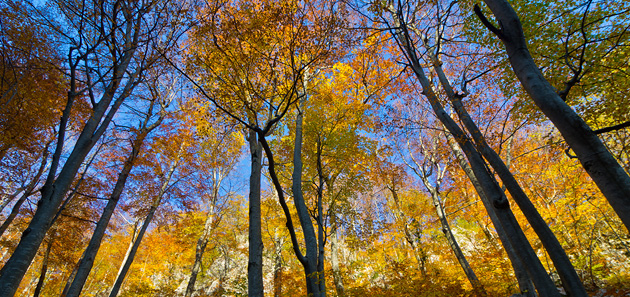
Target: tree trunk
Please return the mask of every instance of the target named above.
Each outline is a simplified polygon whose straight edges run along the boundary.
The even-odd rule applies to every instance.
[[[124,261],[110,292],[109,297],[116,297],[118,294],[121,288],[127,273],[134,259],[141,242],[146,231],[153,218],[155,213],[161,202],[162,198],[168,189],[173,173],[178,165],[185,148],[185,144],[181,144],[175,161],[174,159],[161,186],[159,193],[154,199],[147,215],[144,220],[142,225],[132,246],[128,253],[128,255]]]
[[[75,145],[58,175],[57,171],[64,146],[66,130],[74,100],[78,96],[76,68],[80,61],[74,61],[70,58],[70,86],[67,103],[62,115],[59,126],[59,131],[56,148],[52,158],[51,167],[46,182],[42,188],[38,206],[27,228],[22,234],[21,238],[13,254],[0,271],[0,297],[10,297],[14,295],[21,281],[37,252],[47,232],[51,226],[52,220],[61,204],[81,165],[87,155],[106,130],[120,106],[136,85],[135,76],[128,78],[124,90],[120,92],[119,87],[125,74],[137,47],[139,35],[138,29],[143,13],[137,13],[137,20],[129,20],[127,33],[132,35],[126,36],[129,40],[125,45],[130,48],[122,50],[124,54],[116,59],[116,63],[113,67],[113,75],[100,100],[93,107],[93,111],[77,139]],[[69,58],[76,48],[71,48]],[[133,21],[137,21],[135,28]],[[141,70],[140,66],[135,73]]]
[[[263,276],[262,268],[263,264],[262,253],[263,255],[263,246],[261,228],[262,224],[261,219],[261,184],[262,162],[262,149],[255,131],[251,130],[247,139],[249,143],[251,159],[251,167],[249,201],[249,251],[248,274],[248,296],[257,297],[264,297]]]
[[[303,169],[301,156],[302,148],[302,133],[303,115],[299,111],[296,120],[295,139],[293,160],[294,166],[292,176],[292,191],[295,205],[304,236],[304,241],[306,248],[306,253],[305,262],[302,263],[304,267],[307,289],[307,294],[316,297],[323,296],[324,292],[320,291],[319,280],[319,273],[324,273],[318,270],[318,254],[319,256],[318,242],[308,209],[303,197],[302,186],[302,171]]]
[[[493,207],[488,198],[486,197],[480,184],[467,161],[463,152],[452,136],[446,134],[448,143],[456,158],[460,166],[471,182],[479,195],[482,195],[481,200],[496,231],[500,241],[510,261],[514,271],[515,276],[519,285],[519,288],[522,294],[529,297],[536,297],[536,291],[533,284],[526,270],[523,263],[517,254],[508,237],[505,230],[501,224]]]
[[[94,232],[89,243],[80,259],[76,273],[73,277],[68,279],[69,286],[65,296],[78,297],[82,290],[88,277],[101,244],[106,230],[110,220],[123,192],[129,175],[134,165],[135,160],[139,153],[146,137],[149,133],[161,123],[162,116],[154,124],[147,126],[148,121],[153,112],[149,112],[136,138],[133,142],[131,151],[125,162],[121,171],[118,176],[117,181],[100,218],[96,225]],[[154,103],[152,101],[151,110]]]
[[[53,238],[50,238],[50,240],[47,245],[47,246],[42,263],[42,267],[41,267],[39,279],[34,292],[33,297],[39,297],[45,281],[48,268],[49,257],[52,246],[53,240]]]
[[[420,171],[418,175],[422,181],[425,187],[429,191],[434,206],[441,224],[442,230],[446,238],[448,243],[456,257],[473,288],[475,292],[483,296],[487,296],[485,289],[477,277],[462,251],[453,234],[449,224],[443,207],[438,189],[441,183],[446,166],[440,170],[437,160],[436,161],[432,155],[430,162],[437,167],[437,171],[436,186],[432,185],[429,179],[429,174],[424,170],[422,166],[416,163],[417,166]]]
[[[332,224],[332,228],[330,237],[331,241],[331,265],[333,278],[336,292],[338,297],[344,297],[345,293],[342,275],[339,265],[339,256],[338,233],[338,227],[336,222],[335,215],[331,216]]]
[[[191,271],[191,275],[188,282],[185,294],[185,297],[190,297],[194,292],[194,288],[198,273],[200,272],[203,257],[212,229],[215,219],[215,209],[218,198],[218,190],[221,184],[222,176],[215,171],[214,174],[214,182],[211,197],[209,203],[209,207],[202,233],[197,242],[195,257],[195,260]]]
[[[273,281],[274,283],[274,297],[280,297],[282,294],[283,273],[282,252],[282,248],[284,240],[278,236],[277,232],[275,232],[274,237],[275,248],[274,255]]]
[[[477,7],[476,11],[486,26],[501,39],[506,48],[510,63],[517,77],[533,101],[561,133],[566,142],[574,152],[582,165],[607,199],[628,230],[630,230],[630,177],[608,150],[597,135],[575,111],[562,100],[553,87],[544,77],[542,73],[535,63],[527,47],[519,17],[508,2],[504,0],[484,0],[502,26],[497,28],[490,24]]]
[[[401,48],[406,54],[416,77],[422,86],[422,93],[427,97],[436,116],[454,137],[462,148],[470,164],[474,174],[482,187],[485,197],[489,198],[512,244],[522,261],[530,265],[525,266],[537,289],[539,294],[543,296],[559,296],[557,289],[540,262],[511,211],[509,201],[488,169],[484,160],[465,133],[445,111],[433,89],[433,85],[426,76],[414,49],[410,44],[410,37],[401,15],[390,7],[394,14],[396,28],[394,34],[400,43]]]
[[[468,113],[461,101],[461,95],[457,95],[452,88],[448,79],[441,66],[441,63],[435,55],[429,53],[428,57],[432,60],[433,67],[439,77],[440,83],[451,102],[454,109],[473,139],[478,150],[496,172],[536,233],[547,251],[558,272],[562,281],[563,286],[570,296],[581,297],[589,296],[564,250],[556,237],[514,177],[499,155],[489,146],[481,132]]]

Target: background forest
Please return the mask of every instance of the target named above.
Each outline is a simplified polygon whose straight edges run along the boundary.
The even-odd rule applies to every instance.
[[[628,296],[630,292],[630,94],[630,2],[623,0],[450,1],[270,0],[84,0],[0,1],[0,296],[511,296]]]

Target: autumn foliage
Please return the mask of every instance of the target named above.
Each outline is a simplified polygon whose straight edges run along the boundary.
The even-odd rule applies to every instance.
[[[630,293],[630,235],[616,205],[571,145],[566,133],[530,100],[531,91],[519,78],[508,39],[492,16],[501,17],[492,0],[484,7],[470,1],[240,1],[153,0],[149,1],[6,1],[0,3],[0,263],[0,296],[258,296],[251,291],[255,252],[262,260],[261,296],[511,296],[534,296],[530,289],[546,294],[543,282],[551,283],[554,296],[571,287],[575,296],[625,296]],[[590,128],[627,178],[630,167],[629,78],[630,5],[625,1],[514,1],[510,1],[520,19],[533,61],[560,98]],[[561,256],[536,225],[501,166],[509,172],[557,242]],[[522,250],[512,251],[519,231],[544,273],[533,275]],[[563,255],[571,263],[566,267],[555,266]],[[252,184],[257,170],[261,175],[260,185]]]

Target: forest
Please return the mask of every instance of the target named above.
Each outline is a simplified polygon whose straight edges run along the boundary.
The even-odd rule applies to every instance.
[[[0,11],[0,296],[315,296],[521,296],[630,296],[630,1],[620,0],[177,0],[1,0]]]

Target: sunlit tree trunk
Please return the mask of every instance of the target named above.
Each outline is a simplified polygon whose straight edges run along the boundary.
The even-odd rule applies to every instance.
[[[161,117],[155,122],[149,125],[149,120],[153,114],[152,110],[156,102],[153,100],[146,117],[135,139],[132,143],[131,151],[125,162],[121,171],[118,176],[117,181],[105,207],[97,223],[93,234],[88,245],[79,261],[78,267],[75,275],[68,279],[69,287],[63,296],[69,296],[78,297],[81,293],[90,272],[106,231],[108,225],[125,187],[126,182],[147,135],[161,123],[163,117]]]
[[[395,10],[392,4],[389,8],[394,18],[394,35],[400,43],[401,50],[406,54],[412,70],[422,87],[422,92],[427,98],[436,116],[453,136],[461,147],[469,162],[473,172],[480,184],[486,197],[490,199],[492,206],[495,210],[511,242],[522,262],[530,264],[525,266],[540,295],[545,296],[559,296],[559,293],[525,236],[510,208],[509,201],[488,169],[486,164],[482,157],[466,134],[451,117],[447,114],[433,89],[433,85],[427,77],[414,48],[411,44],[409,33],[400,10]]]
[[[560,132],[565,140],[577,157],[585,170],[590,176],[611,205],[626,227],[630,231],[630,177],[605,146],[597,135],[586,123],[558,94],[555,89],[544,77],[542,73],[535,63],[527,47],[519,17],[509,3],[505,0],[484,0],[500,24],[500,29],[488,22],[477,6],[475,10],[485,26],[491,30],[504,44],[513,70],[522,85],[534,102]]]
[[[331,251],[331,259],[330,259],[332,271],[333,279],[335,286],[336,293],[340,297],[345,297],[345,290],[343,282],[343,278],[341,272],[339,264],[339,253],[338,232],[339,232],[336,218],[333,214],[331,217],[332,228],[330,236],[331,243],[330,247]]]
[[[187,144],[183,143],[180,146],[176,159],[172,161],[171,165],[163,181],[159,192],[152,203],[140,229],[126,258],[123,263],[110,292],[109,297],[116,297],[118,294],[121,288],[127,273],[134,260],[136,254],[145,233],[152,220],[157,209],[161,203],[161,201],[169,186],[173,174],[178,165]]]
[[[418,176],[430,194],[439,219],[441,224],[442,231],[445,236],[450,247],[472,286],[475,291],[480,295],[486,296],[487,294],[484,287],[477,277],[461,249],[450,227],[442,204],[439,190],[446,170],[446,166],[441,166],[436,159],[432,150],[427,148],[421,139],[421,146],[428,164],[424,163],[420,165],[410,153],[410,156],[415,166],[411,168]],[[437,173],[435,180],[435,185],[431,184],[429,169],[425,169],[425,165],[430,168],[435,168]]]
[[[215,220],[215,211],[219,193],[218,192],[223,176],[215,169],[213,180],[214,180],[212,192],[208,206],[208,211],[202,232],[197,242],[195,253],[195,259],[185,293],[185,297],[190,297],[194,292],[194,288],[198,274],[201,268],[203,256],[212,232],[212,227]]]

